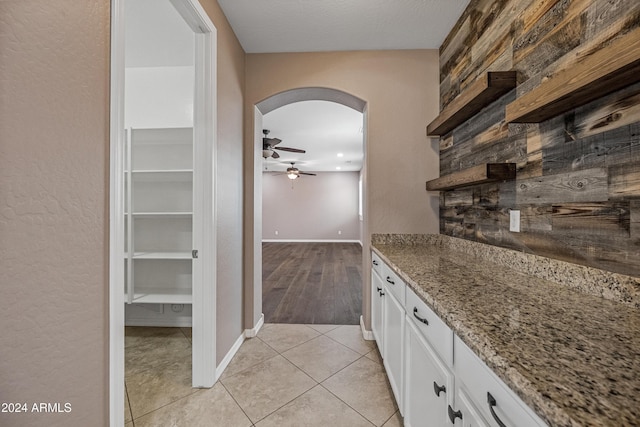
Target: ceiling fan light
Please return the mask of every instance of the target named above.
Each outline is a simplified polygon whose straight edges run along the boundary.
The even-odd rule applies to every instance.
[[[298,176],[298,174],[293,172],[289,172],[288,174],[287,172],[287,177],[292,180],[296,179]]]
[[[262,152],[262,156],[265,158],[272,157],[273,153],[273,150],[267,149],[263,149]]]

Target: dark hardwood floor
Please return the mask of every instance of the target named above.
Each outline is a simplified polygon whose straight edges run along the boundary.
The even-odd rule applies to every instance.
[[[337,324],[359,324],[362,306],[362,247],[356,243],[282,243],[268,242],[263,244],[263,311],[266,323]]]

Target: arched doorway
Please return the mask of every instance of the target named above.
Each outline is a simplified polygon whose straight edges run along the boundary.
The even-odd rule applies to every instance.
[[[363,220],[362,228],[363,244],[363,255],[369,253],[368,237],[368,206],[366,194],[367,175],[367,104],[365,100],[340,90],[323,87],[307,87],[288,90],[273,95],[255,104],[253,121],[253,146],[249,147],[245,161],[245,170],[247,182],[245,186],[245,251],[245,276],[244,280],[245,310],[245,323],[248,337],[257,332],[264,320],[262,313],[262,199],[262,119],[263,115],[283,106],[296,102],[317,100],[335,102],[351,108],[363,114],[363,144],[364,158],[362,172],[363,198],[362,202]],[[363,280],[362,299],[363,303],[362,314],[368,313],[368,295],[366,281]],[[363,271],[368,264],[368,256],[363,256]],[[360,321],[364,331],[363,317]]]

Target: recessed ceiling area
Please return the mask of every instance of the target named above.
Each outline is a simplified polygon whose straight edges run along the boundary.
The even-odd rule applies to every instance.
[[[299,52],[362,50],[410,49],[438,49],[468,4],[469,0],[327,0],[218,0],[244,50],[248,53]]]
[[[270,129],[269,138],[278,138],[283,141],[276,146],[296,148],[307,150],[304,154],[276,150],[281,157],[277,159],[269,158],[263,160],[263,171],[285,171],[291,162],[295,162],[295,166],[304,171],[313,172],[359,171],[362,167],[364,155],[363,146],[363,114],[349,107],[329,101],[304,101],[286,105],[263,115],[263,129]]]

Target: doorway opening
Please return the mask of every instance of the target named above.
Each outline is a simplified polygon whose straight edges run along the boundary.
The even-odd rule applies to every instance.
[[[211,387],[216,380],[215,353],[215,243],[214,204],[215,106],[216,36],[215,27],[197,0],[112,0],[111,63],[110,177],[110,425],[122,425],[127,416],[125,409],[125,324],[141,326],[171,326],[185,338],[188,387]],[[149,350],[157,350],[164,345],[161,335],[155,342],[149,341]],[[192,333],[182,334],[179,327],[192,326]]]
[[[286,181],[286,176],[266,176],[263,169],[262,146],[262,130],[268,127],[263,124],[268,121],[267,115],[281,107],[304,101],[329,101],[349,108],[360,114],[360,125],[356,131],[361,141],[362,167],[355,172],[357,176],[352,187],[355,188],[354,206],[357,229],[356,237],[346,239],[341,228],[331,229],[336,237],[332,239],[327,236],[323,238],[311,237],[296,239],[289,236],[290,240],[349,240],[359,247],[360,276],[364,270],[364,261],[362,254],[368,249],[367,240],[368,235],[366,185],[366,163],[367,109],[365,101],[348,93],[339,90],[328,88],[311,87],[294,89],[276,94],[262,101],[256,105],[254,118],[255,152],[253,164],[253,233],[249,238],[253,240],[249,244],[254,252],[249,255],[253,260],[253,271],[249,278],[253,278],[253,282],[249,286],[252,297],[248,299],[247,312],[253,313],[256,319],[262,311],[263,305],[262,285],[263,281],[262,269],[263,265],[262,245],[264,240],[272,240],[276,230],[281,237],[280,230],[266,229],[272,226],[263,219],[263,214],[269,207],[261,200],[266,191],[265,187],[272,178],[281,178]],[[365,289],[364,282],[361,278],[357,304],[360,304],[360,313],[365,312],[364,301]],[[302,189],[302,180],[318,178],[305,176],[299,181],[293,181],[294,191],[298,188]],[[314,168],[309,158],[309,166],[300,164],[300,171],[310,171]],[[282,146],[296,147],[295,141],[283,140]],[[360,314],[359,319],[360,326],[363,327],[363,318]],[[268,137],[280,138],[275,132]],[[264,304],[273,304],[273,300],[269,301],[265,299]],[[333,153],[336,158],[340,151]],[[291,183],[286,183],[290,191]]]
[[[262,284],[263,308],[266,323],[285,323],[357,325],[362,312],[362,213],[359,209],[361,197],[360,184],[364,157],[363,146],[363,113],[335,102],[314,100],[291,103],[265,114],[263,118],[263,127],[270,132],[263,144],[262,228],[263,248]]]

